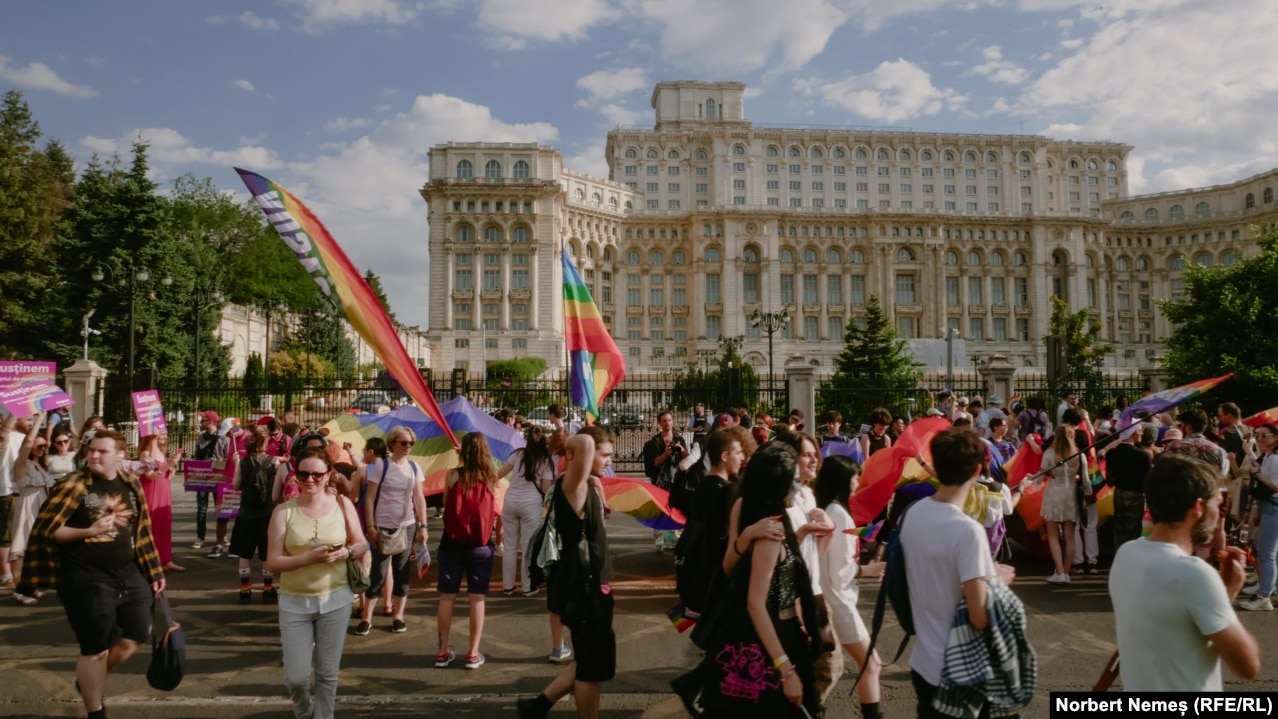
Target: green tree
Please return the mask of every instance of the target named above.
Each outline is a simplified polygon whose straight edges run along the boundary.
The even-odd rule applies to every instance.
[[[253,406],[259,406],[260,398],[266,391],[265,372],[261,355],[253,352],[248,358],[242,382],[244,393],[248,398]]]
[[[836,409],[843,413],[845,424],[854,426],[865,421],[870,411],[879,406],[889,409],[895,417],[911,410],[910,400],[919,394],[917,386],[920,375],[909,349],[908,342],[899,336],[893,324],[883,311],[877,295],[867,299],[863,328],[854,321],[849,321],[845,331],[845,347],[835,360],[835,373],[823,391],[818,394],[818,412]],[[819,420],[809,423],[815,428]]]
[[[1230,394],[1250,413],[1278,405],[1278,296],[1274,291],[1278,281],[1278,225],[1254,229],[1261,251],[1259,255],[1236,264],[1211,267],[1188,266],[1185,271],[1186,291],[1184,300],[1159,302],[1160,309],[1173,324],[1172,335],[1165,341],[1166,353],[1164,365],[1176,385],[1234,372]]]
[[[1059,335],[1064,339],[1066,364],[1064,378],[1053,382],[1053,391],[1057,398],[1069,390],[1082,393],[1082,406],[1098,408],[1114,399],[1103,394],[1104,378],[1102,367],[1106,356],[1113,353],[1114,345],[1101,341],[1102,323],[1086,309],[1072,312],[1067,302],[1054,294],[1051,298],[1052,309],[1048,327],[1049,335]]]
[[[398,322],[395,315],[392,311],[386,294],[381,284],[380,277],[370,270],[366,270],[364,277],[371,290],[376,297],[394,326],[398,326]]]

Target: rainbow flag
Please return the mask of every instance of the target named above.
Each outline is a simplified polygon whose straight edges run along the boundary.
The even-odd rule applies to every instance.
[[[604,399],[625,375],[625,364],[623,356],[610,336],[597,306],[566,250],[561,249],[563,270],[564,330],[567,348],[570,354],[570,397],[573,405],[585,408],[588,421],[592,423],[599,415],[599,408]]]
[[[339,303],[351,325],[370,347],[408,394],[442,429],[455,448],[459,448],[459,443],[402,343],[391,321],[364,279],[329,232],[304,204],[279,185],[251,171],[235,168],[259,206],[290,249],[316,282],[324,296],[335,305]]]
[[[687,631],[695,626],[697,619],[693,617],[688,616],[688,611],[684,605],[680,603],[666,612],[667,616],[677,631],[681,634]]]
[[[1121,413],[1118,425],[1119,430],[1126,429],[1140,420],[1138,415],[1151,416],[1171,409],[1211,389],[1233,376],[1233,372],[1214,378],[1209,378],[1147,395],[1132,404]]]
[[[669,491],[651,485],[648,481],[619,477],[603,477],[601,481],[607,506],[614,510],[635,518],[641,525],[656,531],[679,530],[684,528],[685,518],[680,511],[669,506]]]

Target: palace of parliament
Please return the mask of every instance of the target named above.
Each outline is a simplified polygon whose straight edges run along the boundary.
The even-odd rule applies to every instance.
[[[742,83],[662,82],[653,90],[654,128],[616,128],[607,136],[607,181],[565,169],[560,151],[536,144],[449,143],[430,150],[430,178],[421,190],[429,210],[430,286],[429,340],[434,367],[479,370],[484,361],[531,356],[545,358],[552,369],[564,366],[561,250],[568,252],[587,283],[632,373],[660,373],[697,361],[724,336],[743,336],[742,355],[761,372],[769,363],[769,336],[746,319],[753,313],[785,313],[789,319],[772,337],[777,372],[797,361],[830,371],[848,323],[863,320],[866,301],[873,295],[916,349],[954,329],[972,355],[1004,354],[1018,367],[1042,366],[1052,294],[1093,313],[1116,348],[1111,364],[1134,369],[1153,366],[1171,329],[1156,301],[1183,296],[1186,265],[1230,265],[1259,252],[1253,228],[1278,222],[1278,169],[1225,185],[1140,196],[1128,195],[1127,144],[1057,140],[1040,136],[923,133],[854,128],[758,127],[744,117]]]

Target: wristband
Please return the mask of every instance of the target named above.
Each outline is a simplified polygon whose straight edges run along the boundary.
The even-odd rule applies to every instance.
[[[788,655],[784,653],[773,660],[774,668],[780,669],[782,665],[789,661]]]

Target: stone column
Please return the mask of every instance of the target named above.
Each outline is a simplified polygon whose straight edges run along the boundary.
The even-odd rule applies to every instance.
[[[1144,383],[1147,391],[1152,392],[1157,392],[1170,388],[1168,372],[1160,367],[1148,367],[1138,369],[1138,374]],[[1134,401],[1136,398],[1128,398]]]
[[[1006,403],[1014,392],[1014,376],[1017,368],[1002,353],[997,353],[990,356],[986,362],[979,370],[980,377],[985,385],[987,396],[1000,396]]]
[[[785,411],[796,408],[804,412],[805,424],[809,427],[815,427],[817,422],[815,415],[815,396],[816,382],[813,368],[804,361],[804,364],[786,368],[785,373],[790,406]]]
[[[108,371],[91,360],[80,360],[63,371],[66,384],[66,392],[73,400],[81,421],[92,415],[101,415],[103,411],[101,389]]]

